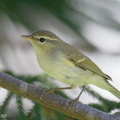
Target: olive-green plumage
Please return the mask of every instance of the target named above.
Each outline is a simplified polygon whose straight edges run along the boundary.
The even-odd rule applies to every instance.
[[[107,80],[111,80],[111,78],[109,76],[102,72],[100,68],[93,62],[87,57],[70,45],[63,41],[53,33],[49,31],[40,30],[42,31],[37,31],[29,35],[25,35],[21,36],[29,40],[32,44],[36,53],[37,58],[40,66],[47,74],[54,78],[71,86],[73,86],[70,88],[74,88],[78,85],[85,85],[92,84],[97,86],[103,89],[107,90],[117,97],[120,98],[120,92],[110,84],[109,83]]]

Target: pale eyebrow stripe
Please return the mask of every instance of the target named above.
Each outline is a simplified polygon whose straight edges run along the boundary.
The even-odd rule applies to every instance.
[[[38,39],[43,37],[43,38],[51,40],[58,40],[56,38],[52,38],[47,36],[39,36],[41,37],[36,36],[37,39],[38,37]]]

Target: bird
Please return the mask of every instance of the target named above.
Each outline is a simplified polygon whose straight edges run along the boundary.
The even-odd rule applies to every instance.
[[[43,30],[39,30],[27,35],[21,35],[21,37],[22,37],[29,40],[31,43],[35,51],[38,62],[43,71],[53,78],[69,85],[69,87],[57,88],[53,88],[49,90],[48,91],[47,93],[59,90],[69,89],[73,89],[77,87],[78,86],[83,86],[83,89],[75,99],[75,101],[78,101],[82,93],[86,87],[87,86],[90,84],[94,85],[98,87],[108,91],[118,98],[119,100],[120,98],[120,91],[118,90],[109,83],[108,81],[112,81],[111,77],[106,74],[89,58],[79,51],[69,44],[65,42],[52,32],[51,31]]]

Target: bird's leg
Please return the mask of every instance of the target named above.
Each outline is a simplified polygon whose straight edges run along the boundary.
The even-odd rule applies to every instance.
[[[73,100],[69,101],[70,107],[71,108],[79,99],[84,90],[85,90],[86,86],[82,86],[82,89],[77,97]]]
[[[55,88],[47,90],[44,91],[40,98],[41,99],[48,94],[52,92],[61,90],[68,89],[72,89],[74,87],[72,86],[68,87],[58,88]]]

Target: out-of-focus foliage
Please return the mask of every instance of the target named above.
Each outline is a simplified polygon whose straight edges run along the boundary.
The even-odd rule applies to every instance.
[[[25,0],[27,1],[21,0],[16,1],[14,0],[9,1],[3,0],[1,0],[0,3],[0,10],[1,14],[0,17],[2,17],[3,13],[10,17],[11,20],[16,23],[20,23],[27,27],[30,31],[35,30],[35,29],[38,23],[39,24],[42,26],[46,26],[47,23],[46,23],[42,17],[51,21],[52,18],[54,22],[55,21],[57,21],[51,17],[46,13],[49,13],[54,16],[61,21],[66,25],[70,27],[70,29],[71,29],[77,33],[82,40],[86,40],[86,44],[88,45],[88,41],[90,46],[90,44],[89,39],[85,39],[88,38],[88,37],[83,34],[85,26],[90,23],[100,25],[106,28],[113,29],[117,31],[119,31],[120,29],[120,23],[119,21],[120,17],[119,13],[120,7],[120,2],[116,0],[100,0],[102,1],[96,0],[90,0],[92,1],[86,0],[73,0],[75,1],[69,0],[59,0],[61,1],[53,0]],[[38,22],[37,20],[35,19],[38,19]],[[59,24],[58,27],[60,27]]]
[[[24,15],[23,10],[25,10],[25,8],[29,8],[29,7],[38,9],[39,12],[39,8],[43,8],[47,10],[52,13],[61,20],[68,25],[71,26],[72,29],[76,30],[77,33],[79,33],[79,29],[77,29],[78,24],[75,20],[76,17],[76,21],[79,17],[79,22],[86,24],[87,22],[92,21],[90,22],[95,22],[97,23],[116,30],[120,30],[119,21],[120,16],[118,16],[120,8],[120,2],[116,0],[100,0],[102,1],[96,0],[90,0],[92,1],[84,0],[73,0],[75,1],[67,0],[62,0],[58,1],[54,0],[32,0],[25,0],[27,1],[21,0],[17,0],[19,1],[13,0],[9,1],[5,0],[1,0],[0,3],[0,10],[1,12],[5,12],[11,19],[18,22],[18,21],[22,23],[32,29],[31,26],[28,21]],[[83,26],[83,24],[80,25]],[[73,16],[76,15],[78,16]],[[79,6],[79,10],[78,8]],[[30,12],[29,14],[31,14]]]

